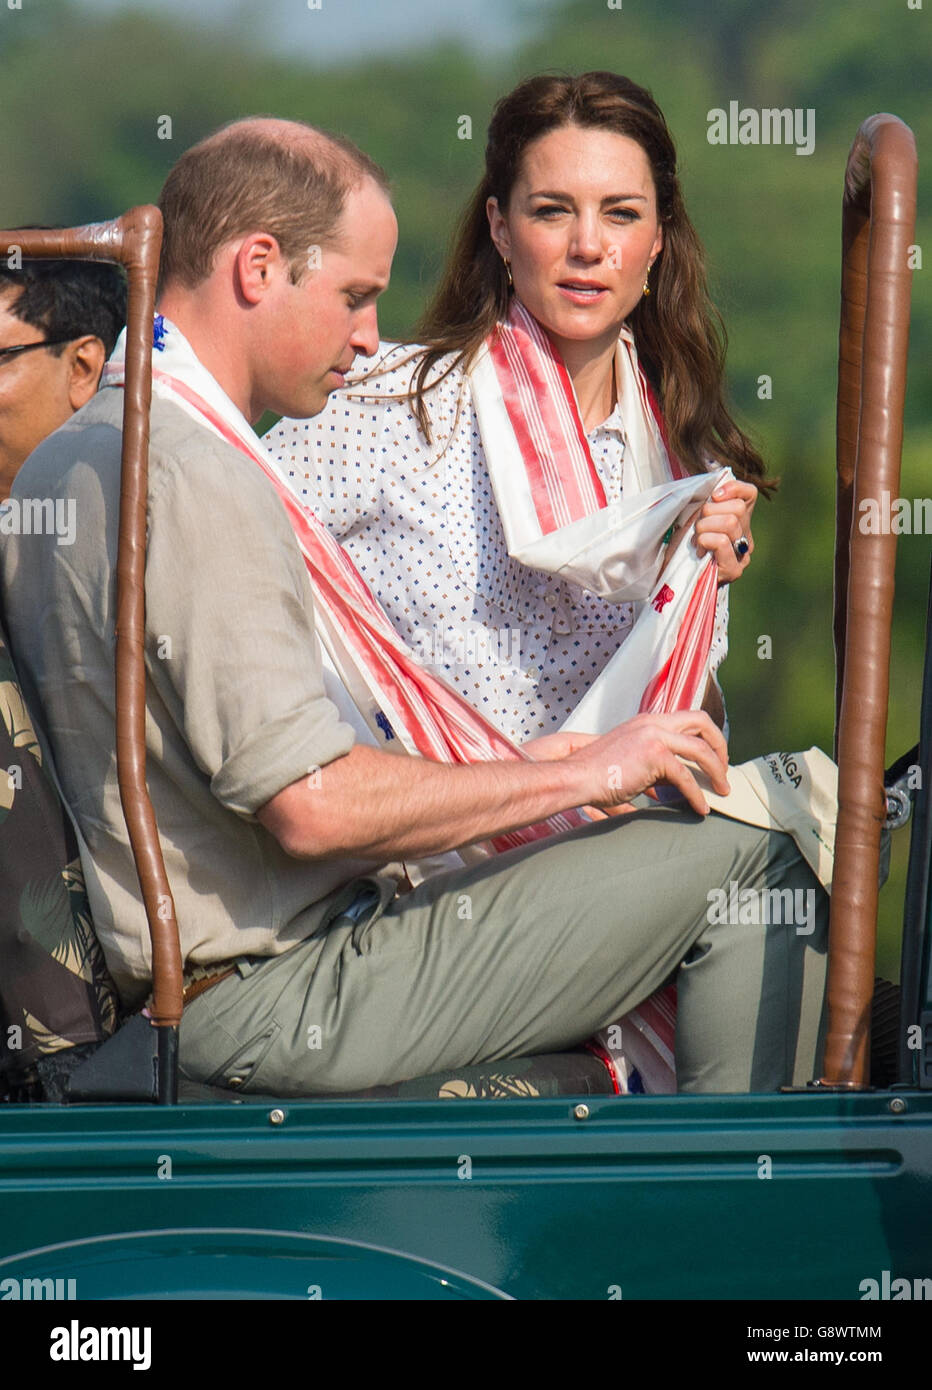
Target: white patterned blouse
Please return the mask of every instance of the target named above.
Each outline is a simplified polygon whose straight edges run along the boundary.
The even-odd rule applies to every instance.
[[[506,735],[517,743],[558,729],[632,628],[636,604],[613,604],[548,573],[527,568],[508,556],[465,374],[458,368],[427,395],[434,438],[428,446],[407,401],[396,399],[409,389],[410,362],[332,395],[322,413],[307,420],[281,420],[263,439],[289,486],[343,544],[401,635],[431,670],[442,676]],[[609,501],[620,500],[625,438],[618,409],[586,437]],[[727,654],[728,585],[719,588],[712,651],[713,672]],[[381,344],[380,366],[409,358],[412,350]]]

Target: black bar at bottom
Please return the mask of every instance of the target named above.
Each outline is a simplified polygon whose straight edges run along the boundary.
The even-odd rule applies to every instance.
[[[178,1097],[178,1046],[179,1042],[177,1026],[165,1026],[157,1028],[158,1040],[158,1090],[157,1103],[161,1105],[176,1105]]]

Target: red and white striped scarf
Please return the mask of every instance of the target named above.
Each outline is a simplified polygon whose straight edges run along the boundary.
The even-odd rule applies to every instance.
[[[533,317],[513,298],[507,322],[498,325],[470,369],[470,383],[488,469],[510,556],[523,564],[555,574],[613,602],[634,601],[641,605],[634,627],[564,727],[601,733],[639,712],[665,712],[700,706],[706,689],[717,592],[717,571],[713,556],[698,553],[692,543],[692,516],[731,473],[725,469],[689,476],[666,448],[663,422],[654,394],[639,364],[632,334],[623,327],[615,353],[616,388],[626,434],[620,503],[609,503],[590,451],[571,380],[560,355]],[[668,547],[670,532],[680,528],[675,542]]]
[[[733,475],[726,468],[691,477],[668,448],[661,411],[637,357],[632,334],[623,327],[615,353],[616,394],[623,414],[626,440],[620,504],[610,505],[591,453],[565,362],[531,314],[513,297],[507,321],[497,326],[470,369],[470,383],[487,465],[510,555],[528,566],[554,573],[610,600],[643,600],[633,628],[563,727],[600,734],[640,712],[667,712],[700,706],[708,683],[717,591],[717,568],[713,556],[700,554],[692,543],[695,514],[716,488]],[[676,1090],[674,1050],[676,990],[662,989],[597,1036],[593,1048],[609,1055],[622,1090],[633,1064],[652,1093]],[[682,528],[669,553],[664,550],[675,527]]]

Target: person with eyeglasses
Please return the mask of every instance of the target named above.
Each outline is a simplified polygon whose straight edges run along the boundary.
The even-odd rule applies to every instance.
[[[109,264],[58,260],[24,260],[17,267],[14,255],[0,259],[0,503],[9,497],[13,481],[31,451],[91,399],[97,390],[103,366],[113,349],[126,317],[126,288],[122,271]]]

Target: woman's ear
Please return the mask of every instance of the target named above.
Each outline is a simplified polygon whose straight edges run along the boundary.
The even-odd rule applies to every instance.
[[[486,211],[489,222],[491,239],[499,253],[506,261],[511,259],[511,247],[506,218],[499,208],[498,198],[490,197],[486,204]]]

